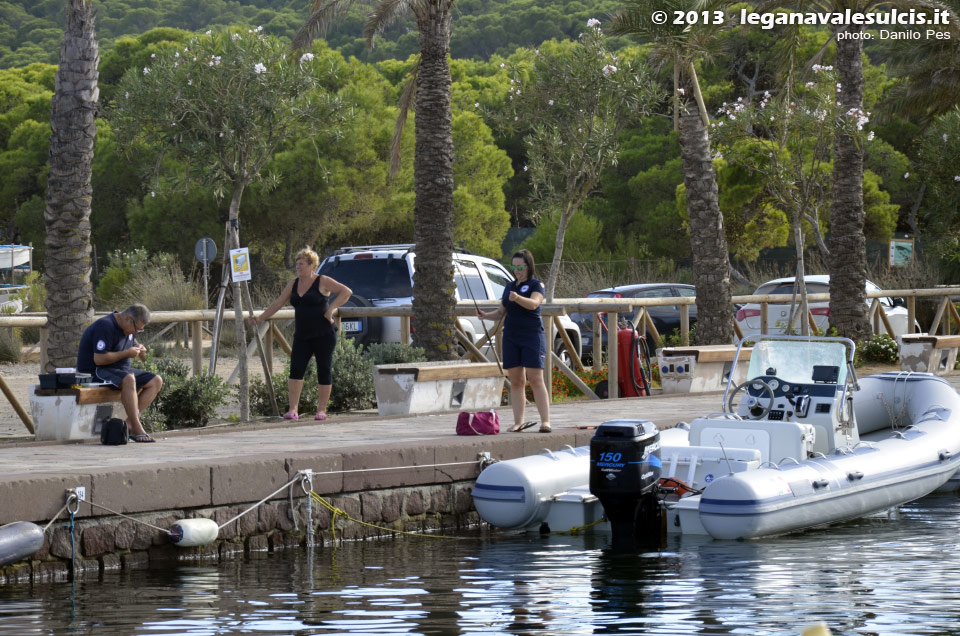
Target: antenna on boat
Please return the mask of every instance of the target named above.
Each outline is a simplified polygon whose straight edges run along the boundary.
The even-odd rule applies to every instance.
[[[731,464],[724,447],[722,441],[718,440],[718,443],[722,451],[727,464],[729,472],[732,474],[733,472]]]

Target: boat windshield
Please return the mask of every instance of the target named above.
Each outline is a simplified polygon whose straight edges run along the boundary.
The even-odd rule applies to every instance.
[[[775,376],[785,382],[793,384],[827,383],[843,385],[846,381],[847,373],[846,355],[848,349],[843,342],[829,341],[787,340],[762,340],[754,345],[749,364],[747,377],[751,379],[760,376]]]

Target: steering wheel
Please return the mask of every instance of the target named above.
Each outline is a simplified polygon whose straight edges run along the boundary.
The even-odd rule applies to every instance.
[[[763,419],[770,411],[774,403],[775,398],[773,388],[765,381],[759,378],[755,378],[739,384],[731,393],[726,403],[727,412],[735,414],[738,409],[734,407],[734,399],[739,392],[746,389],[752,385],[759,383],[762,392],[768,395],[769,399],[765,407],[760,407],[758,401],[757,406],[762,409],[759,414],[750,416],[756,420]]]

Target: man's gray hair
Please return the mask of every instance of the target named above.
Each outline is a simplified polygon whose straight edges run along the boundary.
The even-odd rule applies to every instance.
[[[138,323],[144,326],[150,322],[151,315],[149,310],[144,304],[132,304],[121,312],[124,315],[131,318]]]

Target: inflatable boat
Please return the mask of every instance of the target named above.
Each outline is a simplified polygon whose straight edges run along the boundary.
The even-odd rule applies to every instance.
[[[589,447],[497,463],[480,473],[473,495],[479,515],[494,526],[559,531],[566,525],[588,525],[603,514],[610,519],[634,518],[634,533],[649,532],[651,502],[655,499],[668,532],[708,535],[720,539],[745,539],[781,534],[867,516],[951,487],[960,466],[960,395],[943,379],[927,373],[884,373],[857,380],[853,365],[855,344],[847,339],[823,337],[753,336],[739,343],[737,359],[745,345],[753,344],[745,383],[726,386],[720,410],[675,428],[660,431],[650,422],[633,419],[601,424]],[[556,512],[573,507],[583,513]]]

